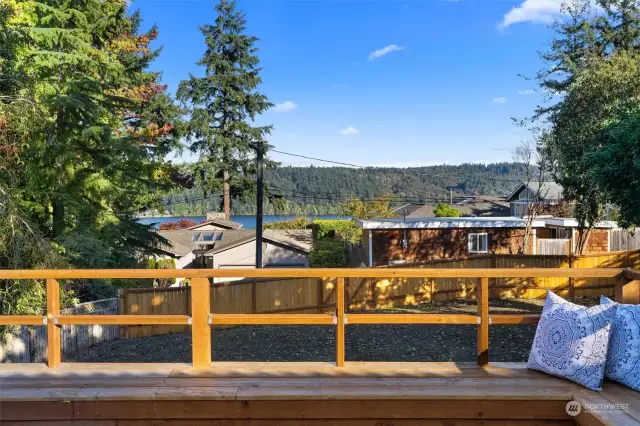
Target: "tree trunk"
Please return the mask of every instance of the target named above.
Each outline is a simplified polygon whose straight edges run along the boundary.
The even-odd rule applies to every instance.
[[[225,220],[230,220],[230,183],[229,174],[228,170],[223,170],[223,187],[224,209]]]
[[[52,226],[54,238],[60,236],[64,232],[65,228],[65,222],[64,220],[65,216],[65,212],[64,203],[60,197],[58,197],[52,202],[53,214],[53,222]]]

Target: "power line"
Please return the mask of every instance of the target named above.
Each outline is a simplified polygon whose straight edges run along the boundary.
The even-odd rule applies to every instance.
[[[277,150],[271,150],[271,152],[302,158],[329,163],[341,165],[352,167],[361,168],[366,168],[366,166],[358,165],[330,160],[323,159],[296,154],[281,151]]]

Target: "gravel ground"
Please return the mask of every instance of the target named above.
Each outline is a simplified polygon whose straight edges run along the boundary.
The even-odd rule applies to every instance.
[[[443,361],[466,362],[475,361],[477,327],[466,325],[348,325],[346,331],[346,358],[352,361]],[[335,328],[331,326],[238,326],[226,329],[213,328],[212,359],[222,361],[335,361]],[[104,343],[65,360],[72,362],[191,362],[191,339],[189,333],[145,337]],[[490,361],[526,362],[535,331],[535,326],[521,325],[495,325],[490,328]],[[389,309],[381,312],[475,313],[476,308],[475,301],[456,301],[428,304],[408,309]],[[492,300],[491,313],[537,313],[541,311],[543,300]],[[582,298],[574,302],[584,305],[593,305],[595,300]]]

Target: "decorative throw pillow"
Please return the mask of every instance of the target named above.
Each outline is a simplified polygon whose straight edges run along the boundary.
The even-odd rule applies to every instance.
[[[602,388],[611,323],[615,315],[615,305],[600,305],[587,308],[567,301],[548,290],[540,320],[538,324],[528,362],[528,368],[571,380],[590,389],[600,391]]]
[[[602,296],[600,300],[601,304],[608,304],[617,306],[615,317],[612,326],[606,365],[605,376],[610,379],[625,385],[635,390],[640,391],[640,305],[618,304],[607,298]]]

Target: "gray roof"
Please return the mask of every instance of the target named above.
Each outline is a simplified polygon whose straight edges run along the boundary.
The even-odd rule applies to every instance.
[[[263,239],[293,248],[307,253],[311,250],[312,238],[312,230],[292,230],[268,229],[263,232]],[[246,243],[255,240],[256,236],[255,230],[227,230],[222,233],[222,239],[214,243],[213,249],[205,253],[205,255],[212,255]]]
[[[503,197],[489,196],[479,195],[481,196],[467,196],[461,201],[455,203],[451,206],[458,210],[462,216],[472,216],[476,217],[485,216],[504,216],[509,215],[509,205]],[[403,207],[406,211],[398,210],[395,211],[400,218],[416,218],[433,217],[434,213],[435,203],[429,203],[424,205],[412,204]]]
[[[243,224],[229,220],[221,219],[210,219],[186,229],[191,230],[195,230],[204,225],[211,224],[216,225],[222,228],[233,230],[236,230],[242,228]]]
[[[293,229],[289,230],[285,229],[268,229],[263,232],[263,238],[272,240],[291,247],[296,248],[307,253],[311,251],[311,247],[313,242],[312,231],[305,229]]]
[[[528,183],[522,182],[506,200],[510,200],[518,194],[527,187],[533,192],[537,194],[540,190],[540,197],[544,200],[563,200],[563,190],[562,186],[552,181],[538,182],[540,181],[533,181]]]
[[[164,245],[160,247],[163,251],[180,256],[188,255],[192,250],[193,245],[192,236],[192,232],[188,230],[160,230],[157,231],[160,235],[168,240],[169,245]]]
[[[205,253],[205,255],[211,255],[237,246],[251,241],[255,240],[256,236],[255,230],[225,230],[222,234],[222,239],[218,241],[215,241],[214,245],[212,249]]]
[[[441,217],[425,217],[427,218],[405,219],[387,219],[357,220],[356,224],[359,228],[373,230],[404,229],[436,229],[459,228],[521,228],[525,227],[527,223],[525,219],[518,217],[461,217],[457,218]],[[534,219],[531,223],[531,227],[544,227],[545,223],[544,219]]]

